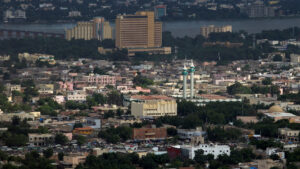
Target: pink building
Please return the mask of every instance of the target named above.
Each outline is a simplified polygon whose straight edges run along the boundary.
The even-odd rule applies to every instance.
[[[59,88],[63,90],[70,91],[74,90],[73,89],[73,85],[74,86],[73,82],[66,82],[60,81],[59,83],[58,81]]]

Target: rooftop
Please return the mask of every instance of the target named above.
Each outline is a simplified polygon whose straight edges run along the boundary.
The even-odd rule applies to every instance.
[[[173,100],[173,98],[167,96],[159,95],[152,95],[148,96],[142,95],[135,95],[131,97],[132,99],[145,100]]]

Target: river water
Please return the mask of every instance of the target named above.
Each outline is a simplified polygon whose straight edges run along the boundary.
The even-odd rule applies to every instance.
[[[250,33],[257,33],[263,30],[278,29],[283,29],[296,26],[300,28],[300,18],[289,18],[281,19],[275,18],[277,19],[266,19],[232,20],[208,21],[184,21],[164,22],[163,27],[163,31],[171,31],[174,36],[178,37],[189,36],[193,37],[200,33],[200,26],[214,25],[218,26],[227,25],[232,25],[233,31],[237,31],[244,30]],[[65,29],[73,27],[76,23],[57,23],[53,24],[0,24],[0,29],[7,29],[22,30],[33,31],[44,32],[59,33],[63,33]]]

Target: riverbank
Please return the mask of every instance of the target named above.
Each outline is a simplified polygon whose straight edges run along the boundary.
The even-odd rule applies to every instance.
[[[300,17],[295,18],[286,18],[282,19],[276,18],[278,19],[272,18],[255,19],[241,20],[215,20],[207,21],[203,20],[199,21],[176,21],[164,22],[163,27],[163,31],[168,31],[172,32],[173,36],[178,37],[182,37],[187,36],[194,37],[200,33],[200,26],[214,25],[219,26],[228,25],[232,25],[234,33],[235,32],[243,30],[249,33],[258,33],[264,30],[277,29],[282,30],[291,27],[300,27]],[[72,23],[50,23],[42,24],[38,23],[24,24],[19,24],[13,23],[15,24],[8,23],[4,24],[0,24],[0,29],[23,30],[30,31],[34,31],[54,33],[64,33],[65,30],[73,27],[77,24],[74,22]],[[111,26],[114,26],[113,22]]]

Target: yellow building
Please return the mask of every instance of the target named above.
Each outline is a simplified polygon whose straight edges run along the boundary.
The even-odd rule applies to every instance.
[[[175,99],[165,96],[156,95],[148,96],[137,95],[131,97],[132,102],[131,103],[131,111],[133,116],[138,117],[151,117],[170,116],[176,116],[177,114],[177,104]]]
[[[95,36],[94,26],[94,22],[89,21],[87,22],[78,22],[76,26],[74,28],[66,30],[66,39],[68,40],[75,39],[79,39],[90,40],[94,38]]]
[[[150,48],[161,47],[162,43],[162,23],[160,22],[156,22],[155,19],[154,12],[152,11],[142,11],[140,12],[136,12],[136,14],[134,15],[118,15],[116,19],[116,47],[119,48]]]
[[[108,39],[112,39],[112,28],[109,22],[107,21],[102,17],[97,17],[92,20],[93,21],[78,22],[76,26],[70,29],[66,30],[66,38],[67,40],[76,39],[82,39],[87,40],[96,39],[101,40]]]
[[[210,33],[214,33],[227,32],[232,32],[232,26],[230,25],[222,26],[218,27],[213,25],[208,25],[210,26],[205,26],[200,28],[200,34],[205,37],[208,38]]]
[[[81,128],[76,128],[73,130],[73,134],[78,134],[87,135],[91,135],[93,132],[93,128],[89,127],[85,127]]]

